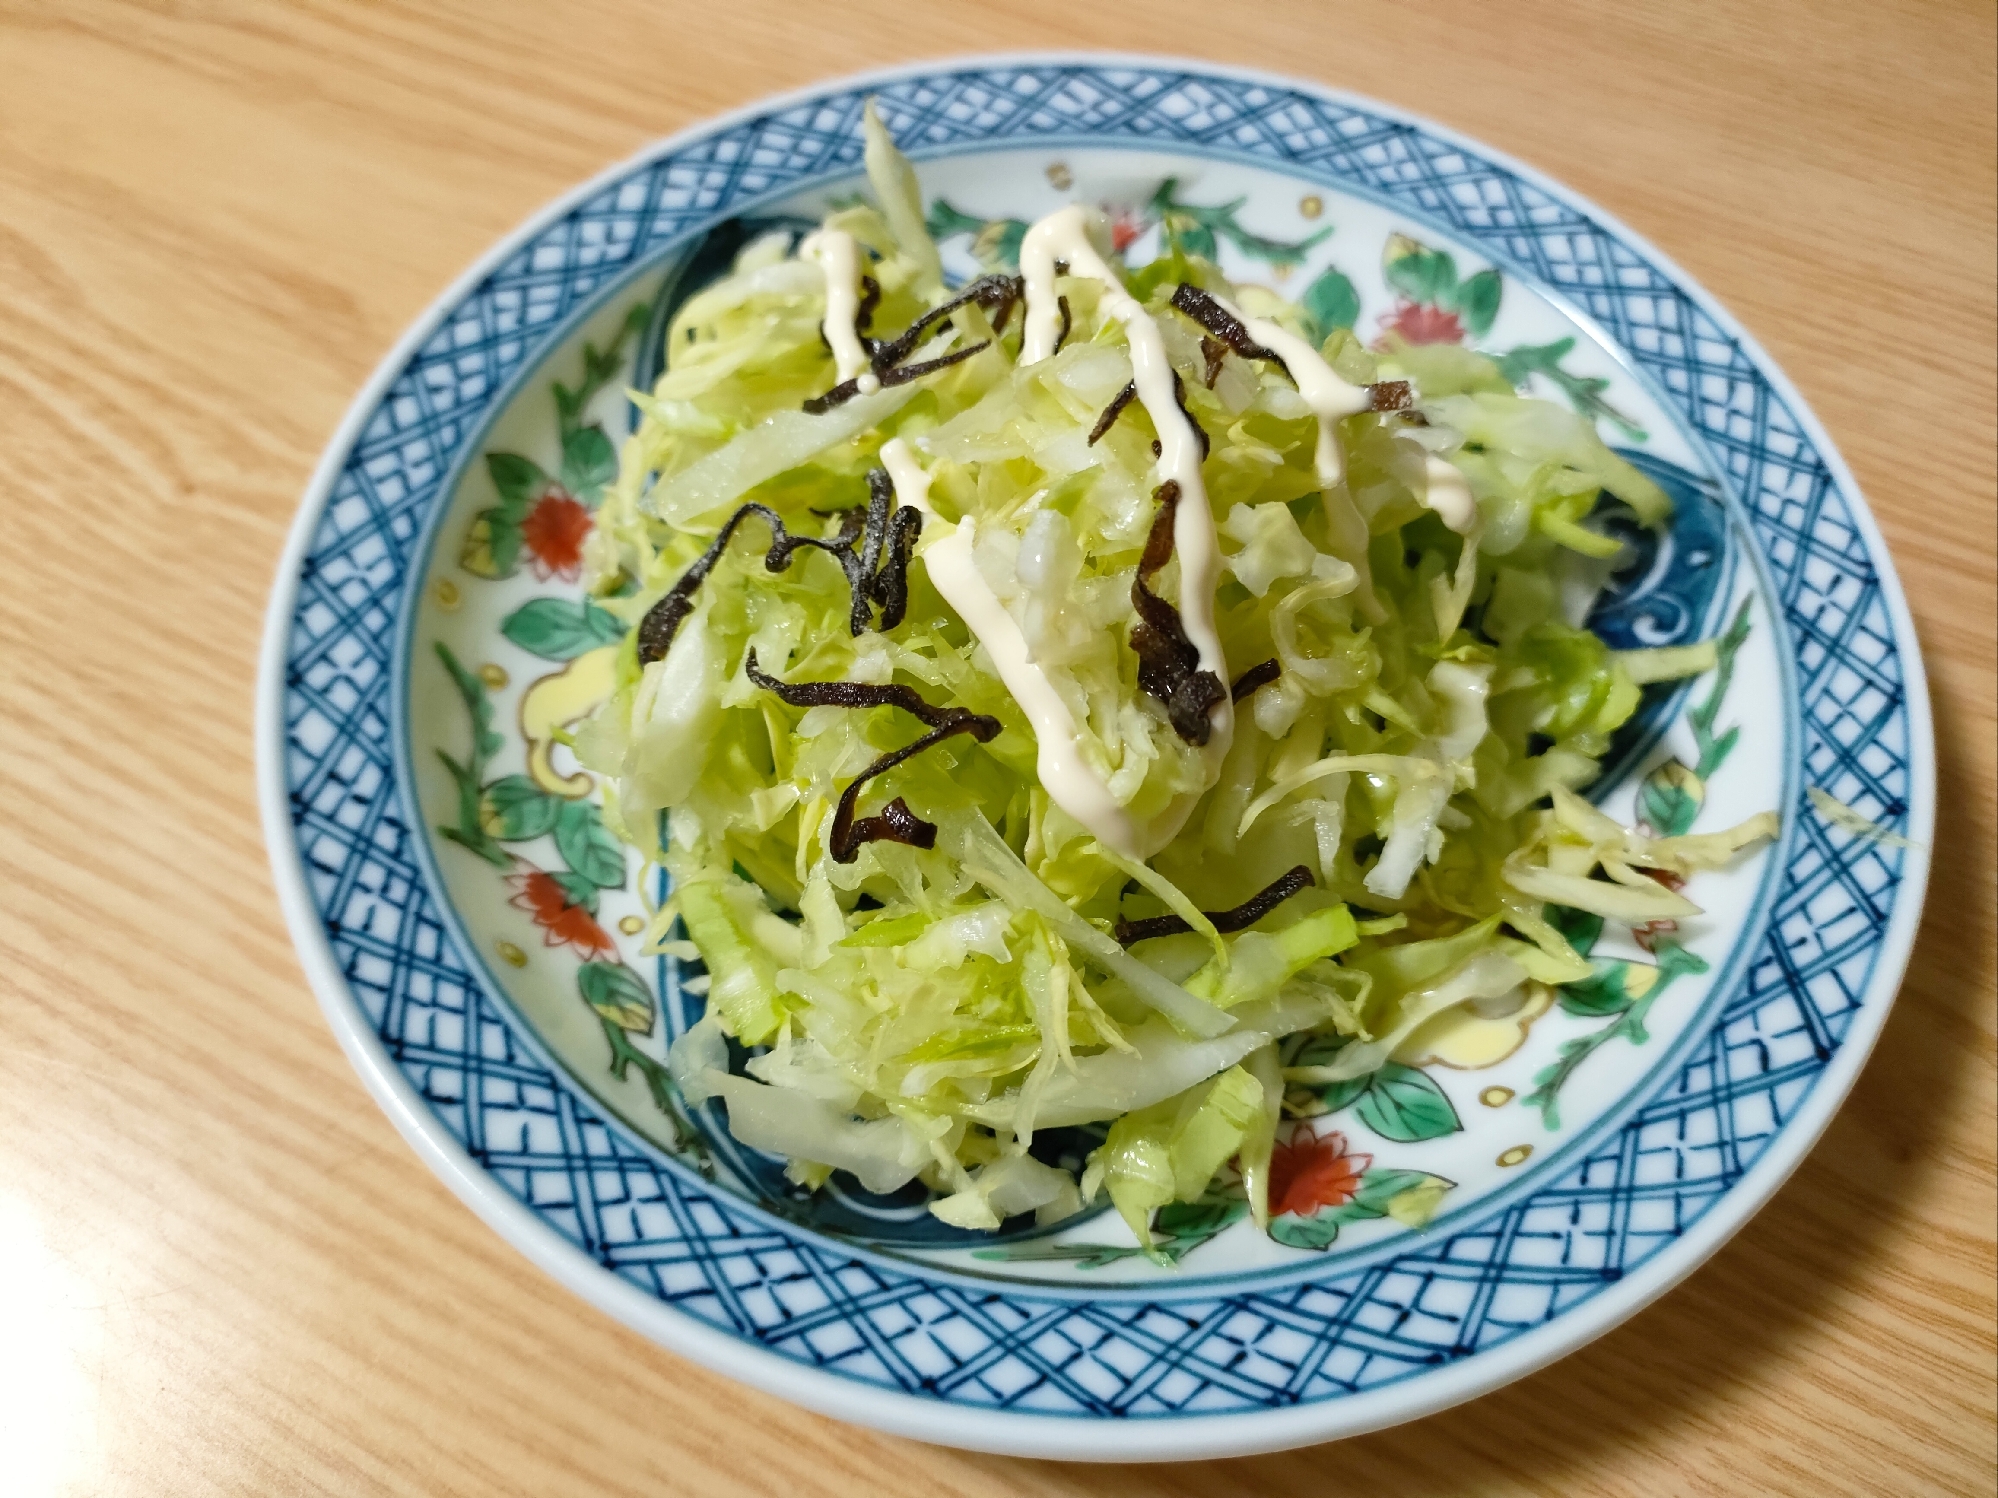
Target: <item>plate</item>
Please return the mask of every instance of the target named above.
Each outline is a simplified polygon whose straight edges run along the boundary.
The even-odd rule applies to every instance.
[[[259,704],[260,783],[277,884],[308,975],[343,1048],[400,1131],[470,1207],[542,1267],[605,1312],[708,1366],[828,1414],[927,1440],[1043,1458],[1162,1459],[1279,1449],[1407,1420],[1501,1385],[1599,1335],[1685,1276],[1768,1198],[1824,1128],[1885,1020],[1919,916],[1934,795],[1930,721],[1914,634],[1882,540],[1831,442],[1769,357],[1691,280],[1618,222],[1522,165],[1388,106],[1261,74],[1159,60],[1030,56],[919,65],[781,98],[666,141],[581,188],[516,232],[435,303],[369,382],[328,449],[303,503],[270,605]],[[809,1197],[672,1088],[664,1048],[700,1014],[700,970],[641,950],[645,911],[664,894],[603,829],[593,780],[562,747],[563,731],[605,695],[619,627],[577,584],[594,508],[634,414],[622,392],[657,375],[670,312],[756,235],[799,227],[861,187],[859,109],[870,94],[912,158],[952,277],[1007,263],[1024,223],[1071,199],[1100,203],[1137,261],[1166,233],[1297,299],[1323,328],[1477,347],[1526,389],[1573,406],[1678,501],[1669,534],[1637,532],[1590,618],[1617,645],[1721,639],[1719,669],[1648,693],[1591,794],[1620,819],[1698,832],[1778,809],[1782,836],[1732,869],[1696,876],[1702,918],[1594,944],[1595,977],[1516,1013],[1436,1029],[1363,1089],[1292,1090],[1269,1236],[1225,1192],[1159,1220],[1171,1267],[1142,1257],[1113,1213],[974,1236],[932,1218],[919,1191],[880,1198],[839,1177]],[[1887,831],[1823,812],[1817,791]]]

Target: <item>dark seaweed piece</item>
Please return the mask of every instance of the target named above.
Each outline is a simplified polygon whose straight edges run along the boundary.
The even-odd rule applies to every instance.
[[[1238,703],[1264,686],[1275,682],[1281,675],[1281,665],[1274,657],[1248,669],[1233,684],[1230,692],[1231,700]]]
[[[882,685],[845,681],[799,682],[789,684],[762,671],[753,647],[745,654],[744,669],[751,681],[794,707],[836,706],[862,709],[889,705],[909,713],[931,728],[954,727],[970,731],[979,742],[989,742],[1001,730],[1000,720],[959,707],[937,707],[924,700],[912,687],[899,684]]]
[[[833,557],[846,575],[850,590],[850,631],[857,637],[871,626],[873,604],[882,610],[881,629],[893,629],[903,620],[907,603],[907,567],[923,521],[920,512],[908,507],[895,508],[893,488],[884,469],[874,469],[868,475],[870,495],[867,506],[839,511],[841,529],[830,540],[789,533],[777,512],[754,502],[743,505],[727,520],[707,550],[651,608],[637,627],[636,650],[640,666],[664,658],[683,620],[693,607],[693,594],[718,561],[739,523],[752,514],[764,519],[773,537],[765,555],[766,571],[785,572],[799,548],[818,549]]]
[[[1242,357],[1271,361],[1288,375],[1292,374],[1280,356],[1253,340],[1244,324],[1201,289],[1184,283],[1176,287],[1170,303]],[[1368,386],[1371,412],[1406,411],[1413,405],[1414,392],[1406,380],[1380,381]],[[1208,361],[1207,384],[1211,387],[1218,373],[1220,354],[1210,350],[1208,339],[1203,339],[1202,350]]]
[[[880,814],[851,821],[846,828],[843,843],[847,853],[843,859],[835,852],[835,861],[852,862],[862,844],[875,840],[890,841],[926,850],[934,849],[937,832],[936,825],[917,816],[908,806],[904,798],[898,796],[885,805]],[[837,823],[833,837],[837,840],[840,836]]]
[[[905,618],[908,599],[907,568],[923,524],[921,512],[903,505],[890,518],[884,557],[881,565],[872,577],[869,588],[870,596],[881,608],[880,630],[887,631],[896,628]]]
[[[1061,316],[1060,328],[1052,352],[1059,353],[1066,342],[1072,330],[1072,317],[1070,305],[1067,296],[1063,295],[1058,298],[1058,306]]]
[[[1219,933],[1228,934],[1246,929],[1292,895],[1315,883],[1307,866],[1299,864],[1242,904],[1229,910],[1203,913]],[[1179,915],[1166,915],[1132,921],[1119,918],[1113,930],[1113,937],[1120,945],[1128,947],[1139,941],[1188,932],[1192,927]]]
[[[877,375],[880,386],[884,388],[900,385],[958,363],[983,350],[989,344],[987,340],[922,363],[887,369]],[[821,414],[843,404],[858,394],[860,377],[856,376],[833,387],[822,396],[810,398],[803,402],[802,409],[808,414]]]
[[[855,397],[859,392],[858,376],[838,383],[823,395],[806,399],[802,404],[802,409],[808,414],[821,414],[838,406]]]
[[[922,314],[909,327],[892,339],[873,343],[870,350],[871,360],[877,374],[882,374],[908,357],[935,326],[962,307],[975,303],[988,310],[1001,309],[1010,317],[1010,309],[1022,294],[1022,283],[1019,277],[993,273],[969,283],[954,297]],[[1003,318],[994,331],[1004,326]]]
[[[1186,742],[1205,746],[1211,734],[1210,709],[1228,695],[1216,673],[1199,668],[1199,653],[1186,635],[1178,609],[1151,591],[1146,580],[1166,565],[1173,552],[1173,524],[1180,491],[1177,481],[1167,480],[1155,493],[1161,508],[1154,521],[1132,585],[1131,600],[1139,620],[1130,633],[1130,644],[1139,661],[1137,674],[1139,686],[1162,704],[1175,731]]]
[[[929,333],[947,326],[951,314],[972,303],[996,313],[995,335],[1004,329],[1014,305],[1023,294],[1023,282],[1016,276],[993,274],[973,280],[954,297],[920,315],[910,326],[890,339],[878,340],[865,336],[864,330],[880,297],[879,286],[869,278],[863,278],[864,299],[855,325],[869,356],[870,369],[884,387],[903,384],[961,361],[984,347],[984,342],[926,363],[902,367]],[[859,394],[859,381],[857,377],[839,383],[820,396],[807,399],[802,406],[808,414],[822,414]]]
[[[944,739],[966,731],[985,743],[998,728],[996,720],[968,714],[961,719],[935,728],[904,748],[885,754],[866,768],[841,794],[826,844],[836,863],[853,863],[862,843],[874,840],[890,840],[926,849],[934,846],[936,826],[916,816],[898,796],[879,815],[855,821],[858,794],[865,783]],[[990,725],[991,733],[985,732],[983,725]]]
[[[1137,394],[1135,380],[1120,389],[1101,413],[1088,435],[1087,444],[1092,446],[1109,432],[1125,408],[1130,404]]]
[[[1209,335],[1202,338],[1200,346],[1204,362],[1204,385],[1211,390],[1216,383],[1229,347],[1226,341]]]
[[[881,288],[877,280],[871,276],[863,275],[860,280],[862,294],[858,302],[855,317],[855,332],[862,340],[864,346],[872,344],[873,340],[867,337],[867,333],[873,314],[878,307],[882,296]]]
[[[1182,282],[1175,289],[1169,303],[1244,358],[1266,360],[1289,372],[1281,357],[1254,340],[1244,324],[1204,290]]]
[[[637,659],[642,666],[665,656],[680,625],[693,606],[693,594],[719,559],[737,526],[752,513],[759,514],[772,526],[773,536],[783,534],[782,522],[772,511],[761,505],[745,504],[726,521],[710,546],[651,608],[640,622],[636,637]]]
[[[1173,372],[1173,385],[1175,401],[1181,413],[1199,440],[1202,460],[1207,458],[1211,449],[1209,438],[1203,427],[1191,412],[1186,403],[1183,382],[1176,368]]]
[[[990,344],[988,339],[921,363],[901,366],[882,373],[880,379],[883,388],[902,384],[956,364],[980,352]]]

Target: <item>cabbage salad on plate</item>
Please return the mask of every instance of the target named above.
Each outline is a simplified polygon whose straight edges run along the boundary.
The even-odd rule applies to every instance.
[[[573,752],[603,779],[607,823],[672,877],[647,936],[654,949],[705,963],[706,1015],[672,1047],[672,1074],[690,1103],[719,1098],[737,1141],[787,1158],[791,1180],[813,1189],[841,1170],[875,1193],[923,1183],[937,1218],[976,1231],[1028,1213],[1053,1224],[1105,1193],[1144,1245],[1154,1210],[1236,1180],[1262,1223],[1285,1084],[1367,1077],[1438,1015],[1514,1012],[1542,986],[1589,976],[1548,907],[1638,924],[1697,913],[1677,885],[1774,831],[1767,815],[1719,835],[1652,838],[1612,821],[1579,795],[1646,684],[1706,669],[1712,645],[1618,653],[1580,623],[1619,546],[1591,522],[1610,505],[1662,526],[1671,502],[1571,411],[1518,395],[1490,361],[1458,347],[1365,348],[1347,331],[1314,344],[1294,307],[1172,244],[1146,266],[1122,265],[1099,214],[1071,205],[1027,230],[1018,271],[947,286],[908,165],[868,108],[866,164],[877,205],[839,208],[803,240],[772,233],[679,308],[586,558],[590,588],[629,624],[615,695],[573,734]],[[1073,1172],[1033,1151],[1036,1134],[1088,1125],[1098,1143]]]

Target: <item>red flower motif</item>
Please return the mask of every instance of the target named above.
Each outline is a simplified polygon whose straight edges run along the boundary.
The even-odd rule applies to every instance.
[[[1655,955],[1655,942],[1659,937],[1675,935],[1679,923],[1669,918],[1635,925],[1631,928],[1634,939],[1643,950]],[[1676,892],[1685,886],[1686,877],[1668,870],[1651,869],[1644,871],[1648,876],[1665,887]]]
[[[1279,1143],[1272,1152],[1269,1181],[1269,1206],[1271,1214],[1309,1216],[1321,1208],[1339,1206],[1351,1200],[1359,1188],[1361,1176],[1373,1161],[1370,1155],[1348,1154],[1345,1135],[1336,1131],[1320,1137],[1300,1128],[1287,1144]]]
[[[1149,223],[1135,210],[1127,207],[1109,206],[1105,208],[1109,219],[1112,247],[1120,255],[1146,231]]]
[[[615,945],[587,909],[571,902],[566,891],[554,877],[537,868],[506,876],[506,882],[517,891],[508,903],[530,914],[535,924],[546,931],[545,944],[549,946],[571,945],[584,959],[613,955]]]
[[[553,577],[572,582],[579,577],[582,558],[582,546],[594,523],[590,510],[558,486],[550,486],[521,522],[521,536],[538,577],[545,581]]]
[[[1461,343],[1466,333],[1457,314],[1429,304],[1419,304],[1403,300],[1399,303],[1394,313],[1382,319],[1383,335],[1397,335],[1410,344]]]

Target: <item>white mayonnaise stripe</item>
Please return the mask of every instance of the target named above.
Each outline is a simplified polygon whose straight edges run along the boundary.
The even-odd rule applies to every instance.
[[[1317,419],[1318,429],[1315,463],[1319,484],[1329,489],[1345,481],[1345,457],[1338,435],[1337,422],[1368,410],[1372,405],[1371,391],[1343,379],[1309,343],[1271,320],[1249,317],[1224,299],[1215,298],[1223,308],[1242,322],[1251,338],[1282,358],[1300,394]]]
[[[1328,489],[1339,485],[1345,478],[1345,458],[1337,436],[1336,423],[1371,408],[1371,392],[1344,380],[1308,342],[1271,321],[1248,317],[1223,298],[1214,300],[1243,323],[1250,336],[1284,360],[1301,395],[1318,420],[1318,438],[1315,460],[1319,482]],[[1477,524],[1478,512],[1462,472],[1446,461],[1428,454],[1425,465],[1426,487],[1420,501],[1438,514],[1452,530],[1465,535]]]
[[[860,394],[872,394],[880,387],[855,326],[859,308],[860,252],[854,237],[843,230],[824,228],[806,237],[797,248],[800,259],[817,263],[824,272],[826,287],[826,310],[821,329],[834,355],[839,382],[857,378]]]
[[[1464,473],[1449,462],[1432,454],[1425,456],[1426,489],[1418,500],[1438,515],[1450,529],[1460,534],[1469,534],[1478,523],[1479,513]]]
[[[899,436],[884,444],[879,455],[892,480],[898,501],[918,510],[926,517],[921,552],[930,580],[989,653],[1004,685],[1027,717],[1037,738],[1037,776],[1053,802],[1107,846],[1134,860],[1149,856],[1146,833],[1115,799],[1079,751],[1077,728],[1069,709],[1032,655],[1019,625],[980,574],[974,559],[975,522],[968,518],[954,527],[939,516],[928,501],[929,477]]]
[[[1162,447],[1157,469],[1162,479],[1177,482],[1180,493],[1174,528],[1175,547],[1180,563],[1179,614],[1188,639],[1196,648],[1201,668],[1212,672],[1225,687],[1231,678],[1215,624],[1213,597],[1223,560],[1202,477],[1200,443],[1174,395],[1174,375],[1159,328],[1093,246],[1087,234],[1087,209],[1074,204],[1040,220],[1024,235],[1020,255],[1027,303],[1020,364],[1029,365],[1052,354],[1061,318],[1054,289],[1056,261],[1066,262],[1069,274],[1094,279],[1102,285],[1101,309],[1125,327],[1138,397],[1151,418]],[[1234,731],[1232,702],[1225,695],[1210,712],[1211,730],[1206,754],[1210,780],[1217,776]]]

